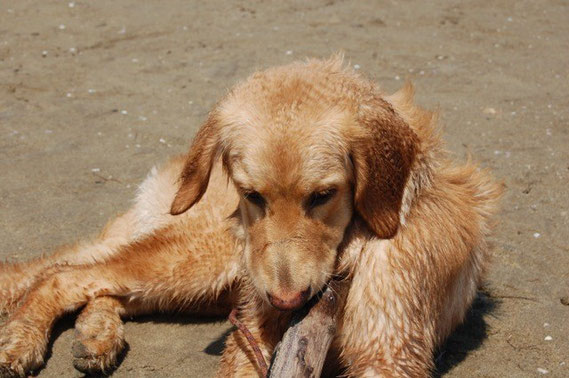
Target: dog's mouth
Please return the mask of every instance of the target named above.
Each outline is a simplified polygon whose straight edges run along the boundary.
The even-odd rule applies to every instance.
[[[304,306],[309,299],[310,299],[311,289],[309,286],[308,288],[302,291],[283,294],[277,296],[272,294],[268,292],[266,293],[270,304],[277,309],[283,311],[289,311],[296,310]]]

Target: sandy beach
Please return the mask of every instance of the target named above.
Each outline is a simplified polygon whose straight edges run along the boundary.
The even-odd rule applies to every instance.
[[[237,2],[173,0],[157,1],[56,1],[4,0],[0,5],[0,259],[23,260],[95,234],[109,218],[128,208],[139,184],[152,167],[185,150],[212,105],[229,87],[258,69],[311,57],[326,57],[341,49],[352,66],[377,81],[386,92],[396,91],[407,79],[415,83],[418,103],[429,108],[439,108],[448,148],[459,160],[471,155],[507,185],[503,205],[491,243],[493,263],[485,284],[466,321],[436,355],[437,375],[448,377],[569,377],[569,92],[569,3],[562,1],[338,1],[334,0],[263,2],[246,0]],[[113,377],[209,377],[215,372],[230,324],[223,319],[198,319],[182,315],[158,315],[134,319],[125,325],[129,349]],[[38,377],[81,376],[72,366],[73,314],[58,322],[46,365]]]

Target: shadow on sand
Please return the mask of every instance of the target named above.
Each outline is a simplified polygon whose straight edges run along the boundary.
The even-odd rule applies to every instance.
[[[485,316],[493,313],[499,305],[498,301],[492,298],[482,289],[478,294],[466,316],[464,323],[455,330],[446,341],[435,353],[435,370],[432,377],[442,377],[447,373],[455,366],[461,362],[473,351],[479,348],[488,335],[488,327],[485,321]]]
[[[485,316],[493,314],[499,305],[499,301],[491,297],[483,288],[477,295],[467,315],[463,324],[456,329],[442,346],[435,352],[435,370],[432,377],[442,377],[447,373],[455,366],[461,362],[473,351],[479,348],[488,335],[488,327],[485,321]],[[228,335],[236,328],[230,327],[217,339],[205,348],[204,352],[211,355],[221,356]]]
[[[442,377],[463,360],[473,351],[479,348],[488,335],[488,328],[484,318],[495,311],[499,304],[497,300],[492,298],[483,291],[480,291],[466,317],[465,322],[454,331],[443,346],[438,349],[435,354],[435,366],[434,377]],[[138,317],[129,321],[137,323],[159,323],[198,324],[224,321],[227,317],[219,316],[202,317],[178,314],[157,314]],[[77,315],[68,315],[57,322],[48,346],[46,360],[50,359],[54,341],[65,331],[73,327]],[[236,328],[228,327],[220,336],[206,347],[203,352],[209,355],[221,356],[228,336]],[[117,366],[119,366],[128,353],[129,349],[128,344],[119,358]],[[113,374],[110,370],[107,375]]]
[[[200,316],[188,314],[153,314],[151,315],[144,315],[131,319],[126,319],[125,322],[144,323],[152,323],[159,324],[163,323],[184,325],[195,324],[201,324],[224,321],[228,318],[225,316]],[[67,330],[74,328],[77,313],[66,315],[57,322],[50,337],[46,354],[45,361],[51,359],[54,342]],[[226,331],[204,349],[205,354],[221,356],[224,348],[225,342],[228,336],[235,328],[229,326]],[[116,365],[113,369],[109,369],[105,374],[84,375],[84,377],[106,377],[111,375],[127,356],[130,348],[127,341],[125,348],[119,356]],[[42,369],[38,369],[31,376],[38,376]]]

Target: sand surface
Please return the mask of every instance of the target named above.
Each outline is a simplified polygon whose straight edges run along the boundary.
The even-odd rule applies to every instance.
[[[0,258],[25,259],[96,233],[107,219],[127,208],[138,184],[152,166],[185,149],[212,104],[233,84],[255,70],[308,57],[325,57],[341,48],[353,65],[373,77],[388,91],[396,90],[407,79],[414,80],[420,105],[441,108],[449,149],[461,159],[470,153],[507,185],[500,222],[492,239],[494,262],[486,285],[467,320],[437,356],[438,374],[450,377],[494,377],[569,376],[569,308],[559,300],[569,294],[569,90],[569,4],[565,1],[347,1],[235,2],[172,0],[164,1],[55,1],[5,0],[0,3]],[[184,316],[142,317],[125,325],[130,350],[114,375],[120,377],[206,377],[215,374],[224,334],[230,327],[225,321],[203,322]],[[72,316],[59,323],[47,363],[39,377],[78,376],[71,364]]]

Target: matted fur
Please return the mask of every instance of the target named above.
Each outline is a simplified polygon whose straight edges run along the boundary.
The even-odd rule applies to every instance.
[[[502,188],[472,162],[461,165],[450,160],[441,145],[436,114],[414,106],[411,85],[388,97],[371,82],[343,66],[341,56],[326,61],[312,60],[255,73],[218,103],[195,138],[188,156],[175,158],[161,168],[153,170],[141,186],[133,208],[108,224],[98,238],[28,262],[0,265],[0,307],[10,317],[0,332],[0,375],[24,375],[42,365],[51,328],[61,314],[84,307],[76,323],[78,334],[73,350],[77,369],[88,372],[110,370],[124,345],[121,317],[157,311],[187,311],[207,314],[228,312],[232,306],[238,306],[240,319],[256,337],[267,360],[287,327],[291,312],[280,310],[297,308],[321,289],[331,277],[342,277],[348,292],[326,367],[330,372],[337,368],[349,376],[429,376],[433,368],[432,353],[462,320],[475,295],[488,261],[486,239]],[[248,376],[260,374],[250,347],[238,331],[228,337],[218,376]]]

